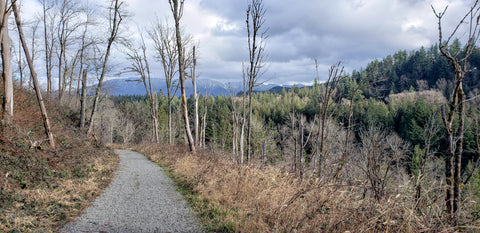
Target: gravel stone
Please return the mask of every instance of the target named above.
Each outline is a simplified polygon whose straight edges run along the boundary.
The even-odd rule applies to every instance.
[[[94,201],[90,207],[85,210],[84,214],[80,216],[73,222],[63,227],[60,231],[63,232],[201,232],[200,224],[183,198],[175,189],[171,180],[166,176],[161,168],[138,153],[126,150],[116,150],[120,157],[120,165],[109,187]]]

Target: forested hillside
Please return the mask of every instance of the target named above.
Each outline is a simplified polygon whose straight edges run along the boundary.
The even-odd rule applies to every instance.
[[[455,76],[452,66],[444,56],[442,56],[437,45],[434,45],[429,48],[423,48],[413,51],[399,51],[380,60],[375,60],[368,64],[366,68],[351,72],[351,77],[357,81],[364,79],[371,80],[376,80],[375,84],[368,90],[364,90],[365,97],[370,97],[383,98],[389,95],[412,90],[420,91],[424,90],[435,89],[440,91],[447,96],[451,93],[453,85],[451,77]],[[475,93],[480,86],[479,79],[480,72],[474,68],[480,66],[480,51],[474,50],[468,60],[469,66],[473,68],[467,75],[464,82],[466,93]],[[462,45],[458,39],[450,45],[449,50],[453,54],[457,54],[462,52]]]

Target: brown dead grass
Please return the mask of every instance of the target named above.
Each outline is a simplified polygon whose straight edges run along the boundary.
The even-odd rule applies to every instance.
[[[442,219],[432,213],[428,216],[416,213],[410,192],[402,193],[379,202],[363,197],[363,188],[359,186],[328,183],[317,178],[307,178],[302,180],[288,173],[283,172],[273,167],[268,167],[262,170],[254,166],[238,165],[225,157],[210,154],[204,151],[200,151],[193,155],[184,147],[160,145],[139,145],[132,148],[143,153],[152,160],[170,168],[176,181],[181,186],[188,186],[196,196],[190,199],[194,208],[199,215],[209,231],[220,232],[443,232],[455,231],[442,223]],[[475,232],[475,224],[461,230]]]
[[[89,139],[79,132],[74,125],[75,121],[74,112],[67,107],[63,106],[54,100],[48,100],[47,107],[57,145],[55,149],[49,148],[45,138],[43,125],[36,98],[34,94],[25,90],[15,89],[14,119],[12,124],[3,124],[0,142],[0,232],[53,232],[79,214],[108,184],[118,163],[118,157],[108,148],[92,144]]]

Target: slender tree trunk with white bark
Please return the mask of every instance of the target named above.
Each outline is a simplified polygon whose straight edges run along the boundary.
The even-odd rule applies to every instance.
[[[183,8],[184,0],[178,1],[180,0],[169,0],[170,5],[172,13],[174,18],[175,24],[176,36],[178,55],[179,78],[181,90],[181,94],[183,114],[184,122],[185,126],[186,138],[189,145],[190,151],[195,151],[195,144],[190,127],[187,105],[187,101],[185,89],[185,79],[186,79],[184,58],[185,54],[182,41],[182,37],[180,27],[180,20],[183,14]]]
[[[196,48],[197,47],[193,46],[193,61],[192,80],[193,88],[194,108],[194,137],[195,145],[198,146],[199,142],[199,124],[198,105],[198,95],[197,91],[196,72],[196,66],[197,62],[196,53]]]
[[[10,14],[7,0],[0,0],[0,7],[3,16],[1,24],[1,48],[3,69],[2,70],[2,75],[4,83],[4,97],[3,102],[4,118],[7,123],[11,123],[13,119],[13,105],[14,101],[13,96],[13,79],[12,75],[11,54],[11,50],[12,42],[9,35],[8,24],[8,18]]]

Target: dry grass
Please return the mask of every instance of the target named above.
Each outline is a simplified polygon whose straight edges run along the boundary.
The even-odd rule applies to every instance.
[[[175,179],[181,188],[187,186],[194,194],[187,197],[209,231],[218,232],[443,232],[455,231],[442,223],[442,219],[436,214],[441,213],[442,207],[436,209],[431,206],[429,214],[421,214],[416,211],[411,191],[407,186],[403,192],[379,202],[362,195],[364,190],[362,186],[335,184],[326,182],[316,178],[301,179],[273,167],[268,167],[262,170],[254,166],[237,165],[225,157],[210,154],[204,151],[200,151],[194,155],[187,152],[186,148],[162,145],[155,146],[149,145],[141,145],[130,148],[142,152],[152,160],[166,166],[172,172]],[[461,230],[475,232],[475,226],[479,225],[477,220],[476,224],[471,225]]]
[[[0,232],[52,232],[81,213],[81,210],[88,206],[89,202],[100,193],[108,184],[118,163],[118,157],[110,149],[91,144],[89,139],[79,133],[74,124],[74,114],[69,108],[61,107],[53,99],[46,104],[56,140],[57,147],[53,149],[49,148],[44,136],[43,125],[35,97],[32,93],[16,89],[15,94],[14,118],[12,124],[3,124],[0,142]]]

